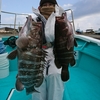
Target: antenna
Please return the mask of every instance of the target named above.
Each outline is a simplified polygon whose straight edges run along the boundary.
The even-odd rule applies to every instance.
[[[0,27],[1,25],[1,0],[0,1]]]

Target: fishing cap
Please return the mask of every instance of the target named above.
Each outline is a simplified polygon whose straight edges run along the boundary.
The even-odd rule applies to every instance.
[[[57,1],[55,0],[40,0],[40,6],[44,5],[43,4],[48,2],[53,4],[57,4]]]

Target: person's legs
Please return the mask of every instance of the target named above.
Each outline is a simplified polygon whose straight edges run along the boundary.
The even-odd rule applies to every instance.
[[[47,100],[46,97],[46,81],[44,77],[44,80],[42,84],[39,88],[35,88],[38,92],[39,90],[39,93],[35,92],[32,94],[32,100]]]
[[[64,84],[61,79],[61,75],[59,74],[52,74],[46,77],[47,89],[47,97],[48,99],[46,100],[63,100]]]

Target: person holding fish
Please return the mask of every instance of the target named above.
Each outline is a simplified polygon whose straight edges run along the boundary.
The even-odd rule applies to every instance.
[[[48,53],[46,59],[46,67],[44,70],[44,75],[45,77],[43,82],[41,86],[35,90],[37,90],[41,93],[36,93],[35,91],[32,95],[32,100],[63,100],[64,86],[64,82],[68,81],[69,79],[69,73],[68,69],[69,63],[72,67],[75,63],[75,61],[73,53],[73,49],[74,45],[77,46],[76,42],[74,38],[72,27],[70,23],[67,19],[67,16],[65,12],[62,8],[60,8],[61,12],[58,12],[62,14],[60,16],[55,12],[58,11],[54,9],[58,9],[54,7],[59,7],[57,1],[55,0],[40,0],[40,3],[38,8],[41,15],[42,14],[44,16],[47,21],[45,26],[43,25],[42,27],[45,32],[43,34],[43,49],[45,49]],[[37,18],[38,21],[41,21],[41,19]],[[54,18],[52,17],[54,13],[56,13],[54,16]],[[50,29],[53,27],[54,25],[54,29]],[[49,30],[53,30],[54,32],[54,33],[51,31]],[[48,29],[47,27],[48,24]],[[51,17],[51,21],[50,19]],[[54,19],[55,17],[55,21]],[[51,28],[50,26],[51,24]],[[47,30],[47,34],[46,32]],[[55,24],[52,24],[53,23]]]
[[[40,0],[39,6],[37,10],[33,8],[33,13],[38,16],[36,18],[32,18],[31,14],[28,16],[26,21],[24,25],[21,29],[19,33],[19,36],[16,42],[17,49],[11,52],[7,57],[7,58],[13,60],[16,56],[18,59],[18,73],[16,77],[16,79],[15,86],[16,90],[20,91],[24,90],[25,87],[26,91],[26,94],[32,94],[32,100],[63,100],[64,88],[64,82],[67,82],[69,79],[69,73],[68,69],[69,65],[72,66],[76,65],[75,64],[74,53],[74,46],[78,46],[74,38],[73,31],[71,24],[68,20],[67,17],[66,13],[58,4],[56,0]]]

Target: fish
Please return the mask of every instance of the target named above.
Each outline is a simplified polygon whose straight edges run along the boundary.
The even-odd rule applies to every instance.
[[[31,15],[30,14],[27,18],[27,19],[24,26],[22,28],[19,33],[19,37],[18,38],[16,41],[16,50],[13,51],[6,57],[11,60],[16,58],[17,56],[18,62],[18,73],[16,77],[16,79],[15,86],[16,90],[21,91],[25,89],[26,89],[26,93],[27,95],[32,93],[35,92],[40,92],[35,89],[38,87],[40,87],[43,82],[44,77],[43,73],[45,66],[45,58],[47,54],[46,54],[47,52],[46,51],[42,49],[43,42],[42,37],[42,22],[37,22],[33,20]]]
[[[68,21],[66,13],[63,13],[61,17],[55,17],[57,18],[55,28],[55,37],[53,51],[55,59],[54,60],[55,64],[58,69],[61,68],[62,68],[61,71],[61,78],[63,82],[64,80],[64,82],[69,80],[69,71],[68,69],[69,65],[74,66],[76,62],[74,56],[74,46],[77,46],[77,43],[74,37],[72,26],[70,22]],[[64,20],[65,23],[66,21],[66,26],[60,23],[60,19],[58,19],[62,17]],[[62,33],[61,29],[64,29]],[[63,28],[66,27],[65,29]]]

